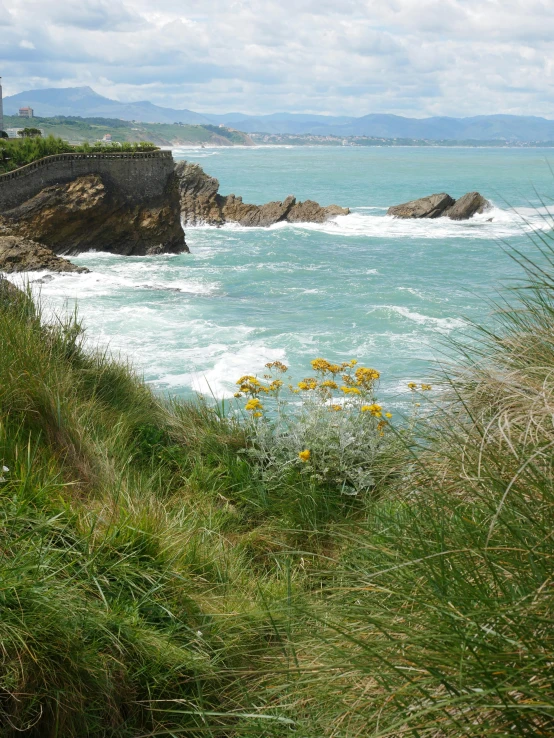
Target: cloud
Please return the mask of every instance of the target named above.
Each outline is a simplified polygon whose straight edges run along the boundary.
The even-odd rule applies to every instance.
[[[549,0],[342,0],[193,0],[159,0],[153,4],[144,0],[69,0],[65,3],[47,4],[34,0],[10,0],[10,14],[3,14],[0,0],[0,18],[11,18],[0,35],[0,54],[6,94],[36,87],[86,85],[109,97],[130,101],[149,99],[158,104],[209,112],[236,110],[261,114],[281,110],[361,115],[376,111],[415,115],[466,115],[502,112],[552,116],[554,100],[554,64],[551,60],[551,39],[554,35],[554,17]]]

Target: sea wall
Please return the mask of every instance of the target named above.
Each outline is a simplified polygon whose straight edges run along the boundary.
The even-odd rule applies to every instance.
[[[142,200],[154,200],[163,196],[169,184],[169,179],[173,174],[174,162],[170,151],[153,151],[155,152],[119,153],[71,153],[49,156],[13,171],[0,176],[0,213],[9,210],[30,199],[49,186],[65,184],[83,176],[94,174],[99,175],[109,188],[117,192],[120,199],[136,202]]]

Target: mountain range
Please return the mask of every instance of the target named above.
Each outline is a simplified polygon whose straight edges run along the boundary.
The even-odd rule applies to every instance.
[[[432,140],[505,140],[509,142],[526,141],[554,141],[554,121],[536,116],[484,115],[464,118],[436,117],[417,119],[388,114],[370,114],[359,117],[282,113],[266,115],[249,115],[240,113],[214,114],[203,114],[186,109],[182,110],[162,107],[147,101],[124,103],[102,96],[89,87],[72,87],[26,91],[4,98],[4,112],[8,115],[17,115],[18,107],[29,106],[33,108],[36,116],[49,117],[61,115],[70,116],[115,118],[148,123],[221,124],[249,133],[253,132],[348,136],[366,136],[388,138],[408,138]]]

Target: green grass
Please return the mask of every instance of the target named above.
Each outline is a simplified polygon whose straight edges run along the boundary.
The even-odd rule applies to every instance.
[[[123,737],[147,735],[187,736],[345,738],[375,736],[433,738],[472,736],[549,736],[554,734],[554,485],[554,377],[554,251],[549,233],[536,237],[536,261],[514,254],[527,276],[524,286],[499,304],[494,326],[476,331],[470,346],[458,346],[459,360],[437,378],[444,391],[432,414],[422,414],[409,464],[375,495],[354,501],[297,473],[268,488],[245,450],[248,431],[221,407],[164,400],[152,393],[130,367],[83,345],[83,333],[75,317],[48,326],[28,296],[0,287],[0,463],[10,468],[0,485],[0,735]]]

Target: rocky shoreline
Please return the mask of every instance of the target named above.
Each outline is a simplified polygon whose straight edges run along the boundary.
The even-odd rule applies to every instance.
[[[270,202],[260,206],[243,202],[242,197],[232,194],[224,196],[219,193],[219,181],[205,172],[198,164],[185,161],[176,163],[175,171],[178,181],[182,219],[185,225],[204,225],[221,226],[227,223],[234,223],[246,227],[268,227],[279,222],[302,223],[322,223],[336,216],[348,215],[351,210],[335,205],[323,207],[316,202],[309,200],[299,203],[292,194],[282,201]]]
[[[205,172],[198,164],[184,161],[175,164],[165,156],[165,163],[148,162],[151,185],[140,177],[140,161],[137,171],[114,170],[111,175],[104,160],[104,172],[77,176],[36,189],[0,212],[0,273],[43,270],[80,273],[88,271],[61,257],[94,249],[122,255],[150,255],[189,252],[182,224],[220,226],[231,222],[246,227],[268,227],[277,223],[323,223],[333,218],[348,215],[351,210],[336,205],[322,206],[311,199],[300,203],[292,194],[283,200],[259,205],[244,202],[240,196],[219,194],[219,181]],[[492,204],[477,192],[471,192],[456,200],[446,193],[439,193],[388,208],[388,215],[398,218],[433,218],[447,217],[453,220],[466,220],[490,208]]]

